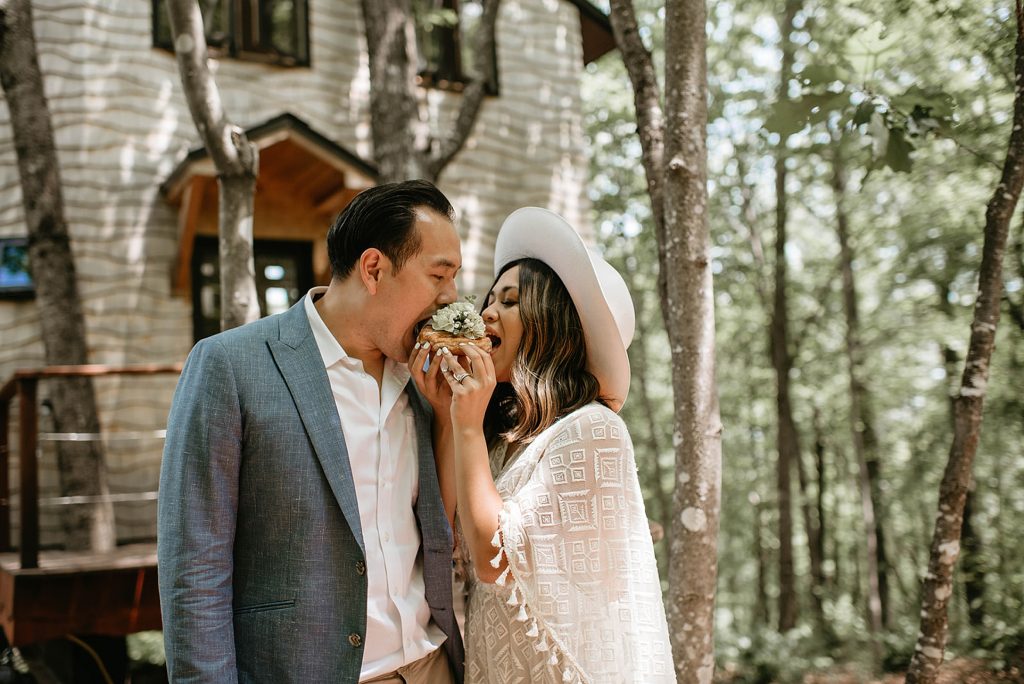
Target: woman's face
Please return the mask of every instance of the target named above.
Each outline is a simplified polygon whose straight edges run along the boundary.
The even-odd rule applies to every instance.
[[[491,356],[494,364],[497,382],[509,382],[511,369],[522,340],[523,326],[519,308],[519,266],[514,266],[503,273],[487,296],[487,306],[481,314],[486,326],[486,332],[492,343]]]

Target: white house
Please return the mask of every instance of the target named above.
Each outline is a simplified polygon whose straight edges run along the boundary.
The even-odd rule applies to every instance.
[[[113,365],[181,362],[197,339],[216,329],[216,183],[185,103],[174,57],[169,50],[163,0],[34,0],[35,31],[61,169],[66,211],[85,314],[90,362]],[[229,119],[246,128],[261,150],[254,231],[258,281],[265,314],[281,310],[329,276],[323,239],[331,220],[356,191],[376,183],[370,138],[368,62],[358,0],[203,0],[216,78]],[[496,93],[487,98],[472,136],[438,183],[457,208],[465,262],[461,290],[477,293],[489,284],[493,239],[503,217],[520,205],[539,205],[559,211],[587,234],[589,226],[579,78],[584,65],[614,47],[606,16],[584,0],[503,0],[497,27]],[[162,442],[159,438],[176,377],[97,379],[111,490],[123,493],[155,491]],[[26,229],[6,101],[0,99],[0,244],[7,257],[0,278],[0,383],[18,369],[43,365],[37,310],[17,266]],[[418,0],[413,4],[460,18],[457,29],[443,26],[423,35],[423,91],[436,120],[443,122],[456,108],[464,59],[459,49],[479,12],[478,0]],[[123,541],[153,538],[154,500],[143,496],[117,504],[118,534]],[[43,441],[40,479],[44,497],[56,494],[57,471],[51,442]],[[43,508],[42,544],[61,542],[54,508]]]

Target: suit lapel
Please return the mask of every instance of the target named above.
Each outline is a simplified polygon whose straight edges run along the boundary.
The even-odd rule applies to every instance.
[[[280,371],[289,389],[308,436],[333,493],[352,532],[364,554],[365,550],[355,489],[346,443],[325,367],[306,315],[304,298],[281,316],[280,340],[270,340],[268,344]]]

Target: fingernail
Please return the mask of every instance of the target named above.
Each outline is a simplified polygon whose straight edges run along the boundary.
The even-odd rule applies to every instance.
[[[417,342],[414,346],[414,349],[418,350],[419,348],[420,350],[420,343]]]

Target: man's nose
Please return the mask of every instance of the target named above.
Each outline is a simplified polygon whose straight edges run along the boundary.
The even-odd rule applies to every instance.
[[[458,300],[458,293],[457,286],[454,279],[453,279],[448,282],[446,287],[443,288],[438,298],[438,303],[443,306],[454,302]]]

